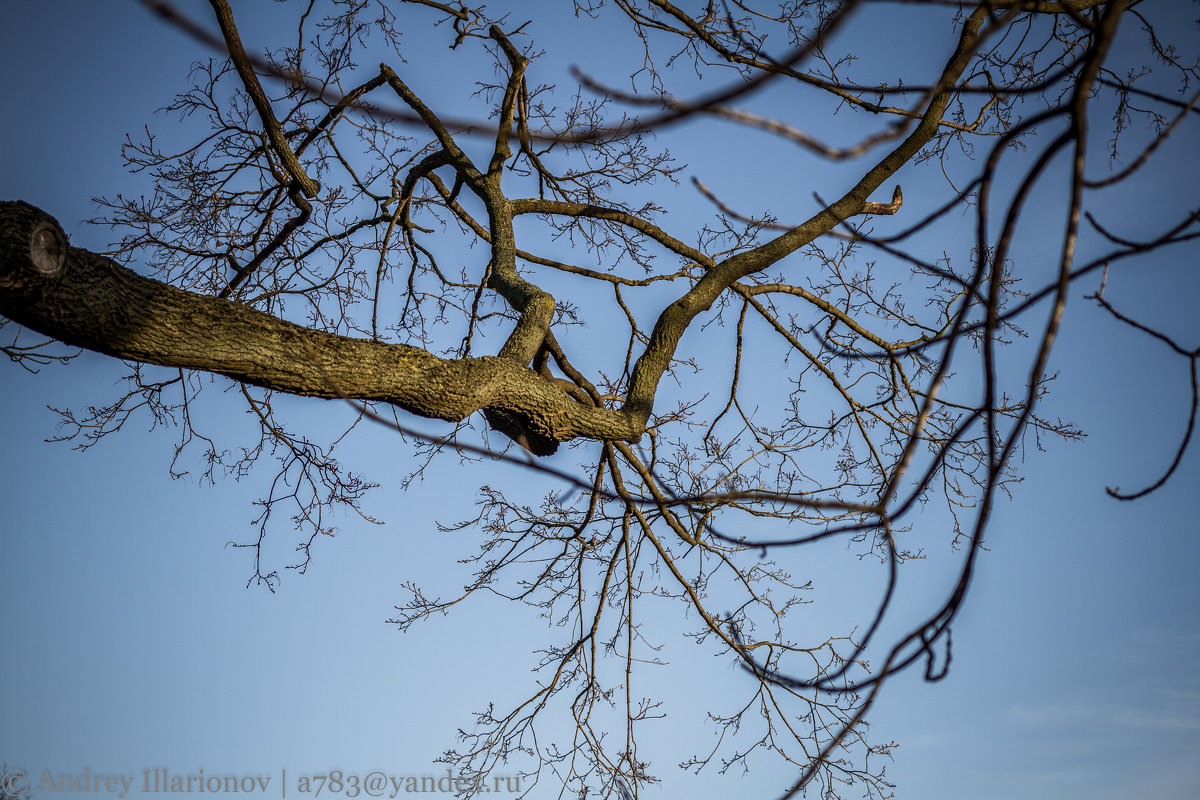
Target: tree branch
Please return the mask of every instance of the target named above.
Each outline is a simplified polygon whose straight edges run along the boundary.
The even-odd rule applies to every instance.
[[[44,212],[24,202],[0,202],[0,313],[29,328],[69,344],[133,361],[212,372],[262,387],[301,396],[387,402],[421,416],[456,422],[483,410],[496,428],[538,455],[549,455],[562,442],[577,438],[636,441],[643,431],[626,413],[578,403],[555,379],[547,380],[523,365],[501,356],[443,360],[417,347],[341,336],[304,327],[224,299],[187,292],[137,274],[100,255],[69,246],[59,224]]]
[[[288,174],[301,188],[306,197],[312,198],[320,191],[320,184],[306,174],[288,143],[243,47],[234,19],[232,11],[226,0],[210,0],[221,28],[230,57],[242,80],[244,86],[254,104],[273,149],[282,162]]]

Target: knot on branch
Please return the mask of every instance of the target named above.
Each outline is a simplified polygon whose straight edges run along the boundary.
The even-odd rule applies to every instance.
[[[67,262],[67,255],[70,251],[66,235],[54,217],[22,200],[0,200],[0,313],[11,319],[17,319],[22,308],[38,301],[58,284]]]
[[[59,275],[66,261],[68,248],[66,235],[54,219],[35,207],[23,201],[0,201],[0,283],[11,289],[39,289],[45,281]]]

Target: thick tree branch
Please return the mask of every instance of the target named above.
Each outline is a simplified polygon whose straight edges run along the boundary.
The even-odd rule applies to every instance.
[[[457,421],[483,410],[496,428],[540,456],[554,452],[558,443],[576,438],[636,441],[642,431],[627,414],[576,402],[558,381],[546,379],[510,359],[495,357],[441,359],[419,348],[336,335],[303,327],[228,300],[187,292],[141,276],[103,256],[69,246],[58,222],[40,210],[23,202],[0,202],[0,313],[29,328],[69,344],[133,361],[219,373],[240,381],[291,394],[324,398],[341,397],[390,403],[420,416]]]

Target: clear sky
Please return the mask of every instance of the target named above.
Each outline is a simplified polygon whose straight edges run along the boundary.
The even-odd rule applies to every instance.
[[[7,364],[0,379],[0,605],[5,647],[0,663],[0,761],[32,774],[134,774],[161,767],[176,773],[295,776],[341,769],[348,773],[441,774],[433,761],[489,699],[515,699],[531,679],[529,650],[543,624],[523,611],[484,603],[401,635],[385,623],[410,578],[453,588],[464,574],[454,561],[464,554],[434,532],[434,523],[470,516],[474,485],[544,479],[441,461],[413,493],[397,492],[394,478],[413,465],[403,445],[374,429],[348,439],[341,458],[384,485],[366,505],[381,527],[346,519],[336,540],[320,543],[307,575],[286,574],[277,594],[244,587],[249,565],[227,542],[247,540],[264,476],[210,486],[168,477],[172,435],[141,418],[86,453],[43,441],[55,434],[55,408],[80,408],[112,397],[123,366],[87,352],[67,367],[47,366],[36,376]],[[1200,557],[1200,453],[1191,452],[1164,490],[1135,504],[1107,498],[1104,486],[1140,487],[1167,465],[1186,421],[1189,383],[1182,359],[1113,324],[1085,298],[1096,286],[1076,286],[1053,364],[1061,372],[1048,413],[1076,421],[1088,439],[1031,451],[1021,468],[1026,479],[996,513],[972,594],[954,630],[954,660],[947,680],[930,686],[914,673],[895,678],[872,716],[876,738],[900,743],[888,772],[901,799],[1200,797],[1200,583],[1194,576]],[[124,173],[118,151],[126,133],[174,123],[152,113],[182,87],[189,63],[209,54],[132,3],[41,2],[4,4],[0,80],[6,120],[0,128],[0,199],[25,199],[59,218],[77,246],[103,250],[109,231],[78,223],[93,214],[92,196],[147,192],[146,180]],[[688,775],[672,764],[705,746],[688,721],[667,717],[652,736],[664,748],[655,770],[664,781],[642,797],[775,797],[794,772],[768,763],[743,776]],[[1132,309],[1159,314],[1186,347],[1200,346],[1195,260],[1178,257],[1110,280],[1110,290]],[[1187,207],[1200,161],[1190,143],[1171,142],[1153,165],[1163,193]],[[289,416],[319,430],[349,419],[349,409],[320,401],[284,400]],[[956,555],[946,542],[927,567],[931,595],[944,588],[945,567]],[[669,672],[657,678],[664,691],[721,691]],[[1110,210],[1135,224],[1150,202],[1119,196]],[[203,411],[215,427],[236,404],[218,398]],[[572,52],[584,64],[603,42]],[[242,35],[252,43],[256,19],[247,14]],[[557,795],[551,776],[533,797]],[[744,679],[732,669],[721,680]]]

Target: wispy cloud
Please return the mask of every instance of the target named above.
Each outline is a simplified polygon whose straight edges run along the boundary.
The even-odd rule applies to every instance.
[[[1084,728],[1095,734],[1111,734],[1114,730],[1127,729],[1173,731],[1200,731],[1200,693],[1180,690],[1163,690],[1161,700],[1174,702],[1139,703],[1133,702],[1096,702],[1082,701],[1046,706],[1009,706],[1007,716],[1015,723],[1024,727],[1050,730],[1055,729]]]

